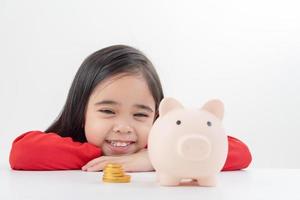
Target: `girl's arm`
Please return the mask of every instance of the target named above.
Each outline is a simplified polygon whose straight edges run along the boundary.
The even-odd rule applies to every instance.
[[[64,170],[79,169],[89,161],[100,156],[101,156],[101,149],[91,144],[87,143],[74,142],[70,137],[62,137],[54,133],[46,133],[39,131],[31,131],[26,133],[25,133],[18,137],[13,142],[9,160],[12,169],[19,170]]]
[[[244,168],[248,167],[252,160],[252,157],[250,152],[247,146],[241,141],[233,137],[229,136],[228,137],[228,153],[226,161],[222,171],[228,171],[244,169]]]
[[[103,170],[106,164],[111,162],[115,163],[119,163],[123,165],[123,170],[132,172],[143,171],[152,171],[154,170],[149,158],[148,153],[146,148],[136,153],[130,155],[118,156],[102,156],[93,160],[89,161],[86,165],[82,167],[82,170],[87,171],[98,171]],[[231,136],[227,136],[228,140],[228,147],[229,145],[227,159],[223,168],[222,171],[238,170],[246,168],[251,162],[252,158],[248,148],[244,143],[237,139]]]

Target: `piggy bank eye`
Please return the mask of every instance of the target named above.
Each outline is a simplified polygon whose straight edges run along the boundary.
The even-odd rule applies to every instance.
[[[176,122],[177,125],[180,125],[181,123],[180,119],[179,121],[178,119]]]
[[[207,125],[210,126],[213,124],[209,121],[207,121]]]

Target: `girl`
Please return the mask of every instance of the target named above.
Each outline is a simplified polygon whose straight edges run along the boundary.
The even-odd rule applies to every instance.
[[[85,171],[102,171],[106,163],[121,163],[125,171],[150,171],[154,170],[149,160],[147,152],[147,140],[149,132],[153,123],[158,116],[158,106],[164,96],[159,78],[152,64],[146,56],[138,50],[124,45],[116,45],[105,48],[94,53],[84,60],[77,73],[70,88],[66,102],[59,116],[49,128],[43,132],[39,131],[31,131],[23,134],[14,140],[10,155],[10,164],[12,169],[19,170],[62,170],[81,169]],[[246,145],[237,139],[228,136],[229,148],[228,156],[223,170],[239,170],[247,167],[251,161],[251,155]]]

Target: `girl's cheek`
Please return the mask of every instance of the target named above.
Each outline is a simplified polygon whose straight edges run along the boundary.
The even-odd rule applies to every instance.
[[[100,123],[97,125],[93,124],[95,125],[89,124],[87,123],[85,127],[85,134],[88,142],[95,145],[99,147],[101,146],[105,138],[105,134],[107,133],[106,127],[101,126],[101,123]]]
[[[148,137],[152,126],[153,125],[150,124],[146,125],[141,129],[139,138],[140,142],[140,148],[144,148],[147,144],[148,141]]]

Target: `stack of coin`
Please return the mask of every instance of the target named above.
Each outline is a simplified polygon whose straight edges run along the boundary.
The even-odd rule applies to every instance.
[[[119,164],[118,164],[111,163],[106,165],[103,171],[103,176],[102,180],[105,182],[116,183],[126,183],[130,182],[130,177],[129,175],[125,175],[121,165]]]

